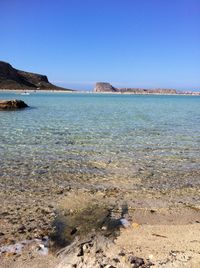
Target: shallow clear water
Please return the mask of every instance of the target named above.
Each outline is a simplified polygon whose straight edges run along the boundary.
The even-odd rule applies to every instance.
[[[4,180],[11,178],[17,180],[44,179],[55,179],[62,183],[72,180],[84,181],[88,179],[94,179],[100,186],[102,179],[119,180],[123,183],[126,179],[133,182],[132,188],[153,188],[157,189],[170,188],[179,188],[187,186],[196,186],[200,184],[200,97],[193,96],[114,95],[50,93],[33,93],[27,96],[20,95],[16,93],[4,93],[0,92],[0,99],[23,99],[31,108],[20,111],[0,111],[0,176]]]

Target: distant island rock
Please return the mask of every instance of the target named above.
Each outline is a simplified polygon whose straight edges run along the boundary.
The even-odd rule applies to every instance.
[[[9,110],[22,109],[28,107],[28,106],[24,101],[20,100],[0,100],[0,110]]]
[[[68,90],[72,91],[72,90],[59,87],[54,85],[49,82],[47,76],[39,74],[18,70],[14,68],[8,63],[1,61],[0,62],[0,89],[17,90]]]
[[[100,92],[104,93],[108,92],[115,93],[124,93],[141,94],[178,94],[178,92],[174,89],[162,89],[158,88],[154,89],[134,88],[117,88],[113,87],[110,83],[104,82],[97,82],[94,89],[94,92]]]
[[[94,92],[117,92],[117,89],[113,87],[110,83],[104,82],[97,82],[95,86]]]

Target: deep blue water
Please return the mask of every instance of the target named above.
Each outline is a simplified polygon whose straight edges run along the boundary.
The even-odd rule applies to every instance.
[[[0,111],[0,176],[6,179],[10,177],[18,179],[49,179],[56,178],[61,181],[69,179],[83,179],[95,177],[101,185],[101,180],[105,178],[123,180],[127,179],[132,181],[135,188],[134,181],[140,181],[139,187],[156,188],[183,187],[189,185],[200,185],[200,97],[194,96],[116,95],[108,94],[104,95],[92,94],[42,93],[31,93],[28,97],[15,93],[4,93],[0,92],[0,99],[23,99],[31,108],[20,111]]]

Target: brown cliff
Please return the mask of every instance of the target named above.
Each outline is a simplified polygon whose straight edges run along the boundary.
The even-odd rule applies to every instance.
[[[34,90],[70,90],[68,89],[62,88],[54,85],[49,82],[47,76],[39,74],[22,71],[14,68],[8,63],[1,61],[0,62],[0,89],[7,89],[12,90],[10,89],[16,90],[14,89],[23,90],[27,89]]]

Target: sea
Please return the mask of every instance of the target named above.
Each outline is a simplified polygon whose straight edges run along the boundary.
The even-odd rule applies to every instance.
[[[158,95],[91,94],[77,93],[36,92],[29,95],[21,95],[16,92],[0,92],[0,99],[20,99],[26,102],[30,107],[24,110],[12,111],[0,111],[0,178],[5,182],[11,178],[16,181],[20,181],[25,185],[27,180],[56,180],[61,184],[78,181],[81,185],[88,181],[95,186],[101,186],[105,180],[119,182],[123,188],[123,181],[129,181],[130,189],[153,189],[158,190],[181,189],[185,187],[198,187],[200,183],[200,96]]]

